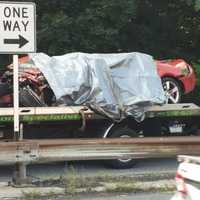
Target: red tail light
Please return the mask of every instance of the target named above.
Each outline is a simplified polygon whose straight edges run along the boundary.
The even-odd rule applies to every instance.
[[[178,192],[183,193],[181,194],[185,195],[187,194],[187,190],[184,177],[180,174],[177,172],[175,179],[176,181],[176,185]]]

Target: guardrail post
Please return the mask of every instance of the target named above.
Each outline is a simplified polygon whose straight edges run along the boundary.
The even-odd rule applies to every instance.
[[[15,168],[13,178],[13,184],[18,186],[23,185],[28,183],[26,167],[27,167],[26,164],[22,163],[17,163],[15,166]]]
[[[12,180],[14,185],[18,185],[17,186],[30,183],[30,180],[28,180],[27,175],[27,165],[25,163],[21,162],[17,163],[16,163],[14,171],[13,180]],[[23,139],[23,123],[20,123],[19,128],[19,133],[17,138],[15,139],[18,141],[22,141]]]

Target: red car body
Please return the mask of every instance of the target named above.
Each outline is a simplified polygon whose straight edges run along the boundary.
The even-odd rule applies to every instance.
[[[170,77],[178,81],[181,87],[183,93],[186,94],[194,90],[196,83],[196,79],[195,75],[194,70],[191,66],[182,59],[174,59],[170,60],[156,60],[156,64],[158,73],[161,78],[168,77]]]

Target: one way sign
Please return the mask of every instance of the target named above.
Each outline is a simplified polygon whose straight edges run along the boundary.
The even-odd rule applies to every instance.
[[[36,12],[35,5],[34,3],[10,2],[0,2],[0,53],[13,54],[27,53],[31,53],[36,52]]]

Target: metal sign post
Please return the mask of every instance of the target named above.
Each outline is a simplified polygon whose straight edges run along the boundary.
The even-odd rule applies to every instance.
[[[18,59],[18,55],[13,55],[13,88],[14,92],[13,90],[14,99],[13,97],[14,101],[14,136],[15,140],[17,140],[22,137],[19,136],[19,90],[18,73],[19,64]]]

